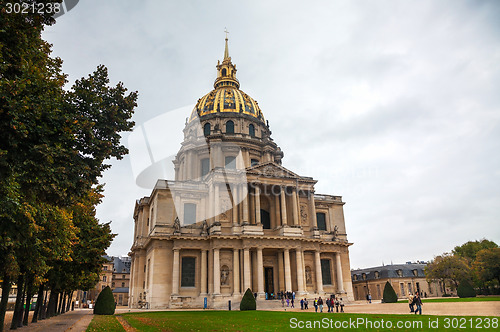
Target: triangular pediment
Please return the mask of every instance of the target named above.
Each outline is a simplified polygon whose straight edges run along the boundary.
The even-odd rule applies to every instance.
[[[267,177],[282,178],[300,178],[302,177],[284,167],[273,162],[267,162],[267,163],[255,165],[246,169],[247,173],[251,174],[262,175]]]

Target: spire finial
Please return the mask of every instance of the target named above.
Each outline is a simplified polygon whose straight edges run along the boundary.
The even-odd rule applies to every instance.
[[[225,44],[224,59],[225,60],[229,58],[228,45],[228,32],[226,27],[224,31],[226,35],[225,42]]]

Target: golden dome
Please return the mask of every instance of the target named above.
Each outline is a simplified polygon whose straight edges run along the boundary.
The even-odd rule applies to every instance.
[[[265,123],[264,117],[256,101],[245,93],[239,89],[239,81],[235,78],[236,66],[232,64],[228,51],[228,40],[226,36],[225,50],[223,62],[218,61],[217,68],[217,77],[214,83],[214,90],[213,90],[199,99],[191,114],[189,121],[191,121],[197,117],[202,117],[209,114],[222,113],[234,113],[245,114],[256,118]]]

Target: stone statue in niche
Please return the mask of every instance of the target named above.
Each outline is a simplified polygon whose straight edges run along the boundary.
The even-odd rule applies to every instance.
[[[177,216],[174,221],[173,228],[174,226],[174,234],[179,233],[181,232],[181,228],[179,219]]]
[[[336,224],[333,231],[333,235],[332,240],[333,241],[337,240],[338,234],[338,227]]]
[[[201,228],[201,234],[199,235],[208,235],[208,225],[206,220],[207,219],[203,220]]]
[[[312,280],[311,269],[308,267],[305,268],[306,284],[312,284]]]
[[[305,205],[301,205],[300,208],[300,215],[302,220],[302,224],[305,224],[307,221],[307,206]]]
[[[221,285],[228,285],[229,279],[229,269],[225,264],[221,269],[221,281],[220,279]]]

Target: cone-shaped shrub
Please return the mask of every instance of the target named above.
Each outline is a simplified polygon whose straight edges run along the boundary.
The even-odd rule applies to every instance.
[[[249,288],[248,288],[245,293],[241,301],[240,306],[240,311],[251,310],[256,310],[256,301],[254,296]]]
[[[393,288],[391,284],[387,281],[385,285],[383,293],[383,297],[384,303],[396,303],[398,299],[397,295]]]
[[[468,281],[461,281],[457,289],[457,293],[458,297],[462,298],[471,297],[476,297],[476,293],[474,289]]]
[[[93,313],[97,315],[113,315],[115,311],[115,303],[112,291],[109,286],[106,286],[100,293],[96,301]]]

